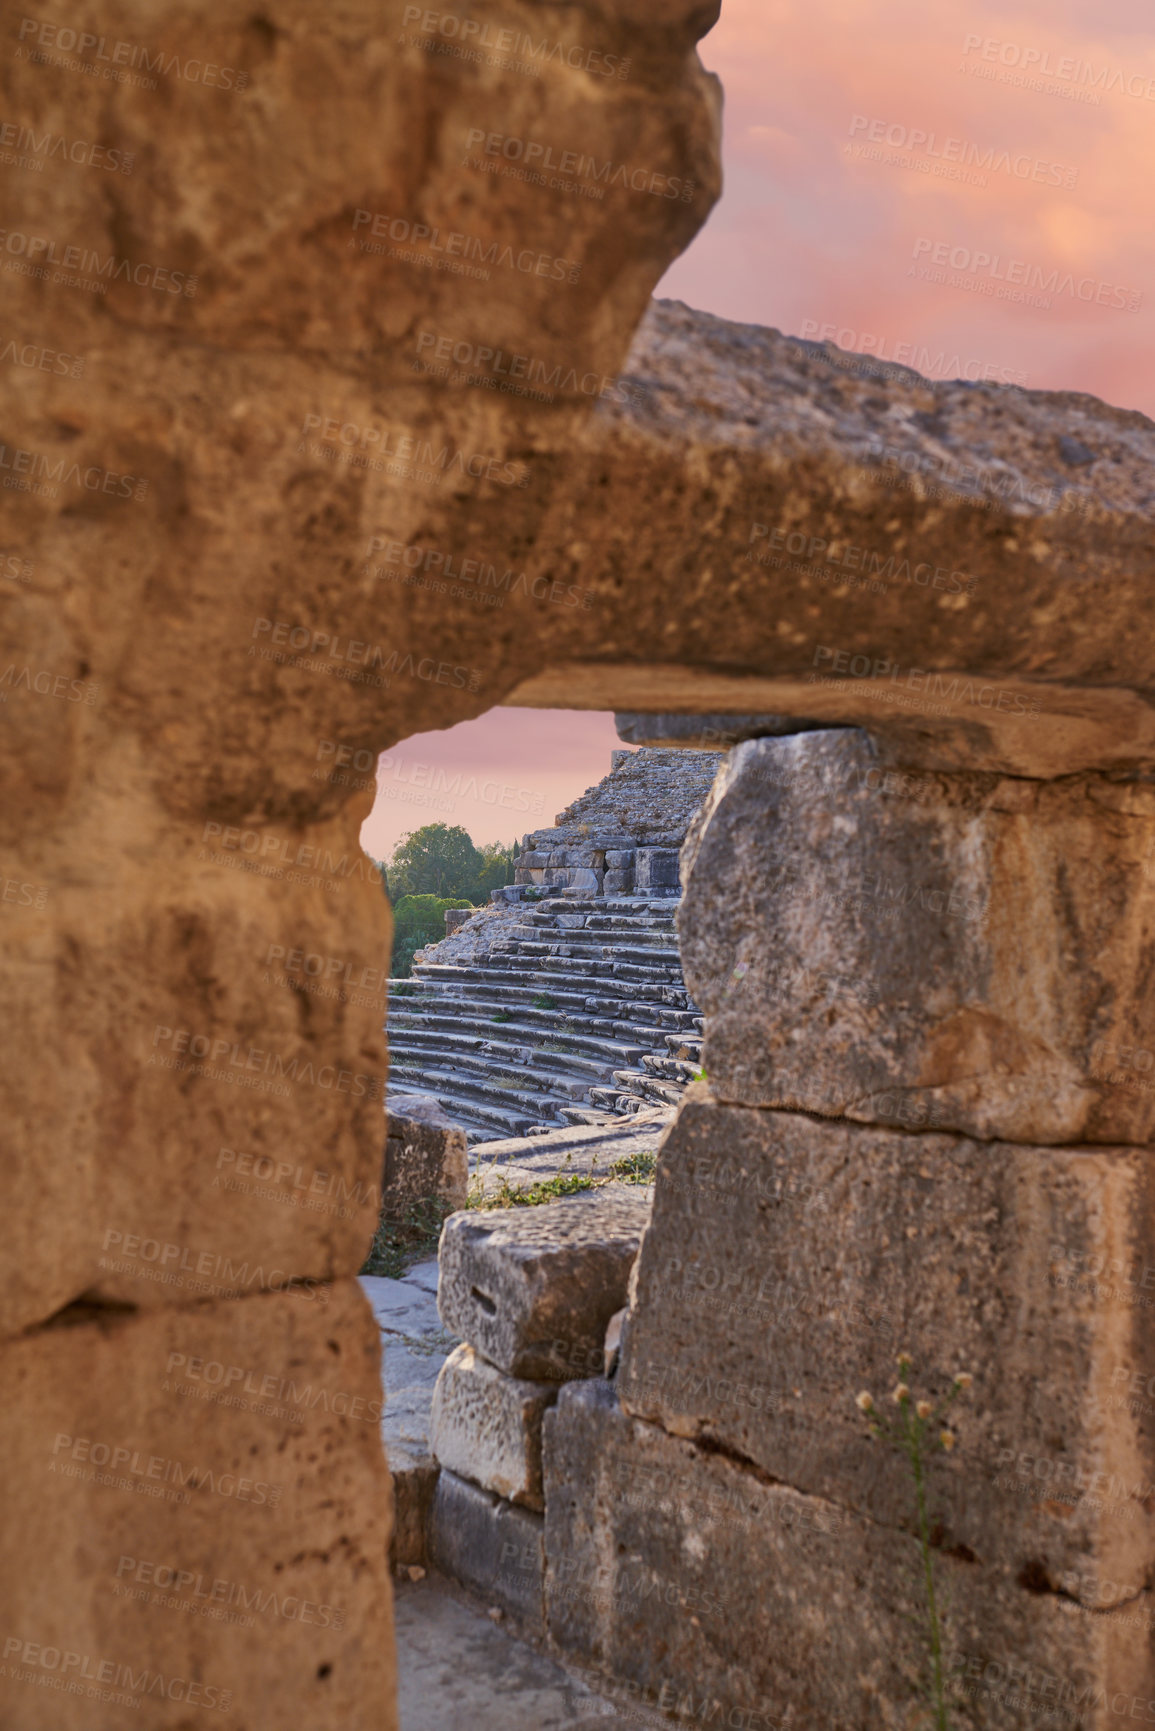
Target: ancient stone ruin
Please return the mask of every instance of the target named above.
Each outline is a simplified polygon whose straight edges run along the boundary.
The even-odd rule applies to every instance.
[[[615,753],[612,774],[559,815],[556,827],[525,836],[514,885],[493,892],[494,908],[454,923],[445,940],[418,954],[410,980],[390,982],[390,1092],[431,1094],[477,1142],[574,1124],[603,1124],[607,1115],[678,1103],[700,1060],[702,1019],[685,986],[673,925],[679,903],[678,852],[694,815],[709,790],[719,758],[706,752],[647,750]]]
[[[526,1309],[524,1243],[493,1221],[486,1250],[453,1218],[445,1232],[494,1314],[454,1317],[465,1345],[439,1409],[457,1466],[477,1396],[496,1425],[542,1426],[540,1510],[531,1454],[437,1476],[463,1572],[521,1575],[506,1591],[551,1650],[668,1717],[754,1726],[906,1727],[920,1710],[919,1527],[898,1463],[868,1440],[854,1394],[887,1395],[903,1350],[935,1393],[966,1371],[954,1451],[934,1461],[934,1553],[956,1723],[1003,1731],[1054,1712],[1096,1731],[1148,1713],[1154,1503],[1150,973],[1155,725],[1146,607],[1153,555],[1151,422],[1083,395],[847,373],[824,348],[649,298],[718,198],[719,91],[694,51],[717,0],[502,7],[512,32],[555,32],[559,49],[529,78],[509,54],[446,55],[399,3],[175,9],[115,0],[68,23],[12,18],[4,111],[61,137],[116,138],[135,172],[95,177],[70,163],[12,178],[1,245],[8,330],[53,364],[7,368],[3,711],[7,1222],[3,1288],[8,1493],[3,1722],[24,1731],[117,1731],[125,1723],[391,1731],[396,1723],[391,1484],[381,1441],[381,1333],[356,1278],[380,1213],[389,913],[357,838],[372,795],[326,765],[508,704],[650,715],[629,742],[717,743],[719,715],[737,739],[685,844],[678,935],[688,989],[704,1014],[704,1069],[667,1134],[609,1358],[599,1309],[573,1295],[567,1367],[511,1351]],[[604,201],[492,172],[478,132],[616,163]],[[498,352],[549,388],[498,391]],[[424,369],[444,339],[470,357],[460,377]],[[507,608],[479,605],[488,571],[512,573]],[[622,1241],[594,1221],[574,1249]]]

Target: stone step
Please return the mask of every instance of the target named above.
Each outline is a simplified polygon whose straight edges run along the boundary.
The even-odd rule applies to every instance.
[[[391,1049],[391,1065],[399,1073],[423,1069],[455,1074],[502,1097],[510,1091],[517,1102],[526,1095],[573,1100],[584,1099],[590,1086],[605,1079],[604,1067],[595,1073],[567,1072],[534,1068],[515,1056],[505,1058],[476,1051],[449,1051],[443,1043],[432,1051],[423,1046],[408,1046],[402,1041]]]
[[[537,1010],[515,1003],[508,1021],[495,1019],[510,1013],[510,1003],[494,997],[460,1000],[445,993],[416,1010],[408,1010],[398,1024],[390,1018],[387,1028],[464,1028],[484,1036],[496,1029],[504,1030],[499,1037],[513,1039],[537,1032],[580,1043],[589,1053],[604,1052],[610,1063],[625,1057],[631,1062],[645,1051],[660,1050],[673,1028],[693,1037],[700,1030],[701,1018],[689,1012],[654,1005],[634,1006],[638,1016],[646,1015],[648,1020],[625,1019],[621,1012],[632,1007],[611,999],[561,1016],[558,1010]],[[627,1053],[620,1051],[622,1046],[634,1048]]]
[[[502,1109],[487,1110],[484,1116],[478,1114],[476,1103],[442,1093],[439,1097],[439,1102],[449,1117],[466,1132],[471,1147],[479,1143],[514,1136],[522,1136],[525,1132],[518,1127],[524,1122],[523,1115],[507,1112]],[[398,1088],[400,1093],[411,1092],[407,1085]],[[387,1089],[386,1106],[394,1096]]]
[[[592,933],[581,931],[554,931],[547,928],[518,928],[511,930],[501,944],[494,946],[494,952],[510,952],[525,955],[566,951],[575,954],[587,954],[614,959],[647,961],[658,959],[680,967],[680,957],[676,947],[669,945],[667,933],[655,933],[647,940],[638,934]]]
[[[584,1074],[595,1080],[603,1078],[607,1067],[605,1055],[592,1056],[573,1052],[550,1051],[529,1041],[517,1043],[483,1034],[466,1033],[458,1029],[399,1029],[389,1031],[390,1054],[423,1053],[433,1056],[454,1056],[466,1061],[476,1055],[499,1063],[525,1065],[530,1072],[553,1074]],[[639,1052],[626,1062],[643,1060],[646,1055]]]
[[[516,1112],[524,1111],[532,1123],[555,1115],[560,1106],[586,1100],[589,1084],[575,1081],[565,1088],[537,1089],[525,1084],[535,1080],[526,1072],[504,1072],[497,1068],[488,1073],[483,1067],[474,1070],[452,1069],[400,1061],[390,1066],[390,1079],[399,1084],[403,1081],[411,1085],[421,1077],[427,1080],[426,1091],[441,1099],[443,1087],[451,1087],[459,1097],[476,1101],[480,1105],[493,1105]]]
[[[605,1070],[596,1075],[537,1071],[525,1066],[442,1050],[434,1053],[422,1048],[394,1047],[391,1053],[391,1070],[399,1080],[408,1080],[417,1075],[447,1074],[458,1078],[463,1088],[467,1086],[490,1098],[517,1106],[530,1097],[561,1102],[585,1101],[591,1086],[605,1080]]]
[[[448,1116],[469,1132],[471,1144],[482,1140],[524,1136],[531,1127],[543,1123],[558,1128],[567,1122],[559,1116],[562,1107],[572,1103],[561,1099],[549,1101],[537,1111],[528,1105],[514,1106],[495,1098],[491,1091],[473,1087],[467,1078],[461,1078],[452,1073],[439,1073],[423,1068],[396,1078],[398,1092],[411,1091],[418,1081],[423,1091],[434,1095]]]
[[[619,1003],[619,1008],[637,1009],[644,1005],[671,1002],[664,994],[670,993],[676,1008],[688,1009],[688,994],[672,984],[659,985],[620,979],[609,973],[587,977],[537,970],[529,975],[520,975],[513,970],[460,965],[415,963],[415,978],[420,982],[441,987],[483,989],[488,997],[527,1003],[533,1008],[533,997],[546,996],[554,1002],[539,1008],[583,1008],[593,987],[620,1000],[633,999],[633,1003]]]
[[[646,1028],[636,1038],[618,1039],[581,1029],[558,1031],[555,1011],[520,1015],[508,1022],[497,1023],[482,1013],[487,1006],[482,1002],[470,1005],[467,1014],[435,1002],[435,1007],[406,1012],[404,1017],[390,1015],[386,1030],[392,1039],[398,1033],[426,1032],[442,1035],[459,1032],[464,1036],[513,1042],[539,1040],[544,1036],[554,1036],[572,1044],[591,1059],[602,1059],[607,1069],[617,1062],[635,1063],[644,1052],[672,1037],[659,1028]],[[590,1027],[602,1026],[590,1019]]]
[[[646,1053],[640,1059],[641,1068],[649,1075],[666,1081],[679,1083],[683,1087],[693,1081],[697,1070],[700,1066],[660,1053]]]
[[[454,1015],[473,1015],[491,1020],[499,1013],[509,1014],[516,1022],[535,1025],[563,1036],[587,1023],[608,1037],[608,1022],[621,1023],[639,1032],[622,1036],[630,1041],[641,1036],[644,1050],[660,1048],[670,1029],[684,1029],[691,1034],[700,1033],[702,1017],[696,1010],[650,1000],[633,1002],[616,996],[606,997],[574,993],[555,995],[534,989],[532,997],[526,990],[485,984],[484,989],[465,995],[459,986],[444,988],[436,985],[426,1000],[411,1000],[399,1014],[414,1014],[418,1009]],[[553,999],[551,1006],[537,1006],[533,998],[546,995]]]

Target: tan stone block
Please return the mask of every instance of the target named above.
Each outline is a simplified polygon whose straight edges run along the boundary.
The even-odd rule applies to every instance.
[[[558,1385],[533,1382],[508,1376],[491,1365],[466,1344],[455,1349],[441,1369],[433,1395],[430,1440],[431,1450],[442,1466],[512,1501],[537,1510],[542,1510],[541,1467],[541,1417],[557,1398]]]
[[[863,1121],[958,1130],[980,1138],[1063,1144],[1145,1142],[1155,1138],[1155,1036],[1146,981],[1155,935],[1150,852],[1155,845],[1155,787],[1079,775],[1054,783],[896,771],[864,733],[838,729],[744,743],[728,759],[686,842],[679,934],[688,988],[706,1013],[704,1064],[718,1097],[753,1106],[780,1105]]]
[[[380,1443],[379,1345],[376,1326],[355,1280],[333,1286],[138,1313],[83,1306],[3,1347],[6,1399],[0,1425],[7,1480],[5,1641],[0,1719],[25,1731],[119,1731],[132,1718],[156,1725],[259,1727],[275,1721],[317,1727],[395,1727],[390,1588],[386,1565],[391,1517],[389,1479]]]
[[[1155,1227],[1146,1150],[1054,1150],[876,1129],[718,1104],[695,1090],[660,1149],[653,1216],[636,1265],[617,1385],[625,1409],[681,1435],[716,1444],[796,1488],[909,1530],[914,1514],[902,1459],[871,1441],[854,1399],[864,1389],[889,1410],[900,1351],[912,1354],[917,1398],[945,1396],[957,1371],[976,1379],[953,1409],[958,1446],[929,1464],[933,1506],[944,1547],[1008,1568],[1015,1577],[1086,1595],[1075,1577],[1142,1583],[1155,1561],[1155,1404],[1143,1397],[1155,1374]]]
[[[912,1536],[767,1476],[712,1442],[706,1449],[621,1413],[610,1384],[594,1381],[566,1387],[545,1420],[546,1552],[545,1606],[548,1637],[560,1652],[629,1685],[629,1704],[682,1720],[771,1731],[785,1724],[839,1731],[910,1731],[929,1722],[930,1663],[922,1559]],[[1012,1569],[992,1559],[975,1561],[938,1549],[933,1560],[952,1726],[974,1731],[1015,1731],[1051,1720],[1100,1731],[1154,1714],[1155,1676],[1149,1640],[1155,1597],[1145,1589],[1120,1611],[1092,1613],[1071,1601],[1018,1582]]]

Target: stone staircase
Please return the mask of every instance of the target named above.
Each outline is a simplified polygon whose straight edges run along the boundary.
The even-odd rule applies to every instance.
[[[484,956],[468,964],[415,961],[412,979],[389,981],[389,1093],[428,1092],[478,1142],[523,1135],[538,1128],[604,1122],[607,1115],[676,1102],[700,1061],[702,1017],[686,993],[674,927],[676,899],[613,898],[584,900],[560,898],[520,904],[518,918]]]

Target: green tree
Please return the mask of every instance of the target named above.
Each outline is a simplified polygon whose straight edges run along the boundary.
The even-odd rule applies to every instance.
[[[480,906],[488,902],[490,891],[513,882],[515,861],[522,849],[515,843],[507,848],[498,842],[484,845],[480,852],[482,862],[473,887],[473,898]]]
[[[485,860],[464,828],[434,822],[404,836],[395,849],[388,870],[387,887],[396,904],[408,896],[455,896],[460,906],[463,898],[471,898]]]
[[[427,944],[438,941],[445,936],[444,913],[450,908],[474,905],[464,898],[444,898],[427,894],[402,896],[393,907],[394,931],[391,973],[395,979],[411,976],[414,953]]]

